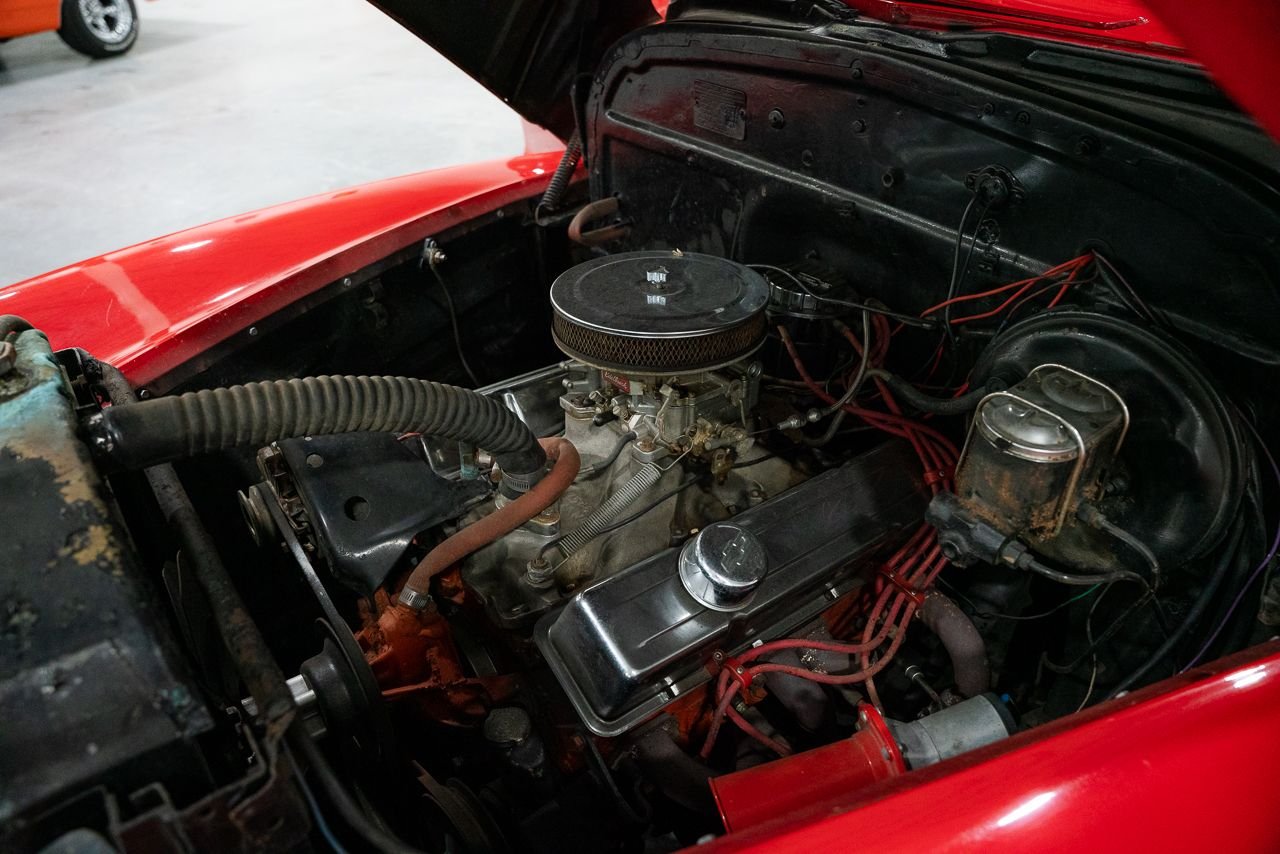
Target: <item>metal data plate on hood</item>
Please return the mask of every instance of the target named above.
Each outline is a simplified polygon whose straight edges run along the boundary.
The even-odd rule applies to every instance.
[[[599,736],[616,736],[643,722],[678,696],[710,678],[704,665],[716,648],[733,654],[757,639],[771,639],[792,630],[817,615],[871,563],[921,519],[927,500],[917,461],[905,443],[889,442],[733,518],[734,524],[753,533],[767,554],[768,571],[748,605],[737,611],[716,611],[698,602],[684,588],[678,574],[678,549],[666,550],[580,592],[563,609],[540,620],[534,633],[537,645],[587,726]]]

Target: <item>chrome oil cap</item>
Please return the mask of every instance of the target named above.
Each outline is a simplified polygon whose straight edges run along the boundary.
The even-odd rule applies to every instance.
[[[731,522],[718,522],[707,526],[685,545],[680,554],[679,575],[685,590],[696,600],[709,608],[720,611],[736,610],[749,604],[756,589],[767,573],[768,563],[764,547],[752,532]]]

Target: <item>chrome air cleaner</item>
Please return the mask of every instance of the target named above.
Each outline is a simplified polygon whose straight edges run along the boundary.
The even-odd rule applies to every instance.
[[[569,356],[592,366],[630,374],[668,374],[710,370],[736,361],[754,352],[764,340],[766,321],[764,312],[769,296],[769,284],[763,276],[740,264],[715,256],[662,250],[624,253],[591,260],[563,272],[552,285],[553,333],[557,345]]]

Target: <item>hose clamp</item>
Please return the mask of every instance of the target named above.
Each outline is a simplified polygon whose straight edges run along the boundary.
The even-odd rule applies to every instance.
[[[398,598],[400,604],[416,612],[421,612],[425,611],[432,606],[433,602],[432,598],[429,593],[425,593],[414,590],[406,586],[401,591]]]
[[[547,474],[546,467],[527,473],[517,473],[506,471],[502,471],[502,483],[508,494],[525,494]]]

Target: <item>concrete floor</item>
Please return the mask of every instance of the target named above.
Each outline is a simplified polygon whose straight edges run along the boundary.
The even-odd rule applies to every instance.
[[[70,50],[51,32],[0,44],[0,286],[108,251],[211,220],[319,192],[424,169],[520,153],[524,142],[519,118],[499,100],[363,0],[138,0],[142,31],[133,52],[121,58],[93,62]]]

